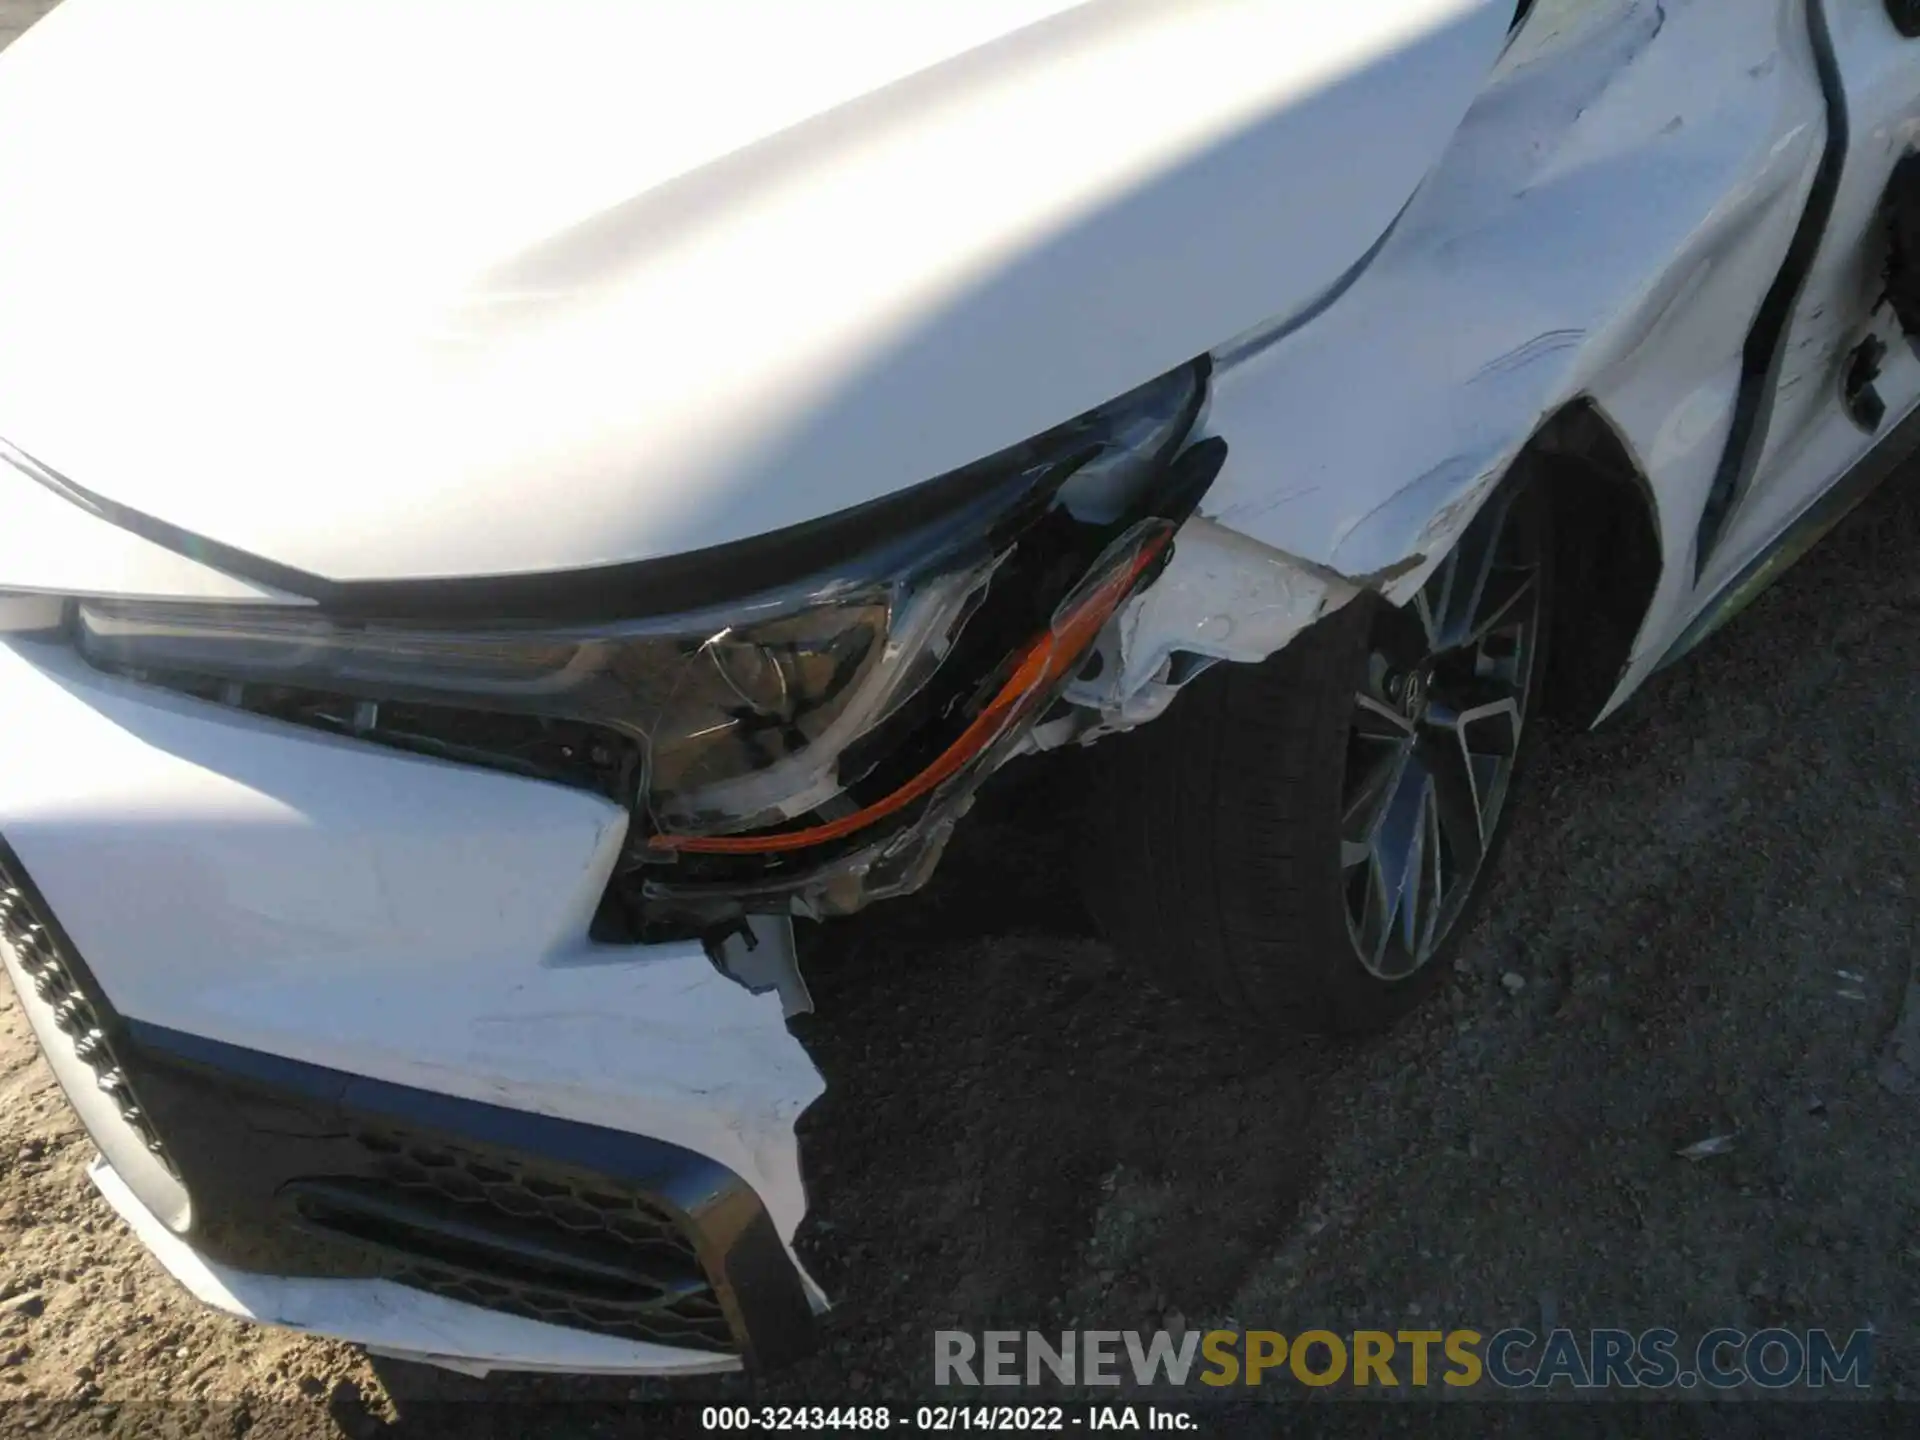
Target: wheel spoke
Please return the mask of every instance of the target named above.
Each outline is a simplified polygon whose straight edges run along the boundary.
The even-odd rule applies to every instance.
[[[1443,731],[1435,733],[1421,748],[1421,758],[1431,772],[1439,831],[1445,842],[1453,873],[1463,879],[1472,877],[1485,849],[1484,799],[1464,743],[1456,735]]]
[[[1442,926],[1447,907],[1447,885],[1443,865],[1443,851],[1437,785],[1433,797],[1425,808],[1426,828],[1424,841],[1426,912],[1418,943],[1413,952],[1413,969],[1422,964],[1442,932]]]
[[[1523,722],[1519,700],[1499,686],[1453,686],[1452,693],[1465,695],[1473,702],[1465,708],[1455,709],[1440,701],[1432,703],[1424,720],[1425,727],[1455,740],[1466,754],[1510,757],[1517,752]]]
[[[1474,782],[1476,794],[1482,798],[1482,831],[1489,827],[1489,817],[1497,815],[1502,799],[1501,789],[1506,770],[1506,759],[1498,756],[1476,755],[1469,753],[1469,766]]]
[[[1381,970],[1390,939],[1393,916],[1393,900],[1386,890],[1377,866],[1369,863],[1366,869],[1360,911],[1355,918],[1355,939],[1365,965],[1377,973]],[[1371,863],[1372,852],[1369,846],[1368,855]]]
[[[1341,831],[1345,844],[1358,846],[1357,856],[1343,850],[1343,869],[1366,857],[1368,843],[1378,826],[1385,801],[1397,783],[1412,750],[1411,737],[1403,737],[1400,743],[1391,748],[1375,747],[1380,753],[1366,758],[1365,768],[1350,786],[1344,799]]]
[[[1440,649],[1440,621],[1431,592],[1436,593],[1444,588],[1444,578],[1448,562],[1443,562],[1440,572],[1433,578],[1413,597],[1412,608],[1423,630],[1429,651]]]
[[[1460,712],[1456,726],[1464,747],[1469,754],[1510,757],[1517,753],[1523,722],[1519,701],[1511,696]]]
[[[1409,955],[1417,957],[1422,930],[1423,864],[1433,783],[1425,767],[1415,759],[1409,759],[1385,808],[1372,843],[1374,878],[1379,890],[1381,924],[1376,963],[1390,938],[1399,938]]]
[[[1461,642],[1462,646],[1477,644],[1520,615],[1535,589],[1536,575],[1532,570],[1501,569],[1490,573],[1478,606],[1478,612],[1472,619]]]
[[[1414,732],[1414,722],[1384,700],[1362,691],[1354,696],[1355,709],[1354,734],[1360,739],[1386,741],[1397,744],[1404,743]]]
[[[1506,495],[1498,495],[1474,519],[1426,588],[1438,587],[1428,606],[1428,633],[1434,650],[1458,649],[1469,642],[1494,565],[1510,501]]]

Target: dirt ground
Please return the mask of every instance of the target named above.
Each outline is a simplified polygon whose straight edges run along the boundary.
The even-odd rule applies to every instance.
[[[1475,1326],[1873,1326],[1878,1394],[1920,1399],[1919,1099],[1891,1095],[1875,1074],[1910,978],[1920,867],[1920,474],[1903,474],[1733,626],[1599,733],[1555,735],[1532,772],[1493,893],[1445,995],[1387,1038],[1356,1048],[1233,1039],[1137,983],[1089,933],[1065,885],[1067,771],[984,808],[927,894],[810,938],[807,962],[819,1013],[796,1023],[830,1085],[801,1128],[813,1208],[800,1247],[837,1303],[818,1357],[763,1382],[706,1382],[678,1393],[809,1401],[923,1394],[935,1329],[1263,1325]],[[105,1417],[163,1398],[208,1433],[261,1433],[296,1418],[359,1437],[444,1400],[518,1400],[524,1433],[561,1433],[578,1403],[663,1393],[627,1383],[467,1379],[369,1360],[350,1348],[232,1324],[188,1302],[124,1232],[83,1177],[90,1152],[8,1000],[0,1008],[0,1399],[85,1398]],[[0,44],[47,5],[0,0]],[[1727,1152],[1695,1163],[1675,1151],[1710,1136],[1733,1136]]]

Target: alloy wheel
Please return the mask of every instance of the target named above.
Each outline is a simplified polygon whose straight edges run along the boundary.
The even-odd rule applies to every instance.
[[[1380,606],[1372,625],[1365,671],[1353,700],[1342,805],[1341,868],[1350,934],[1361,965],[1382,980],[1402,980],[1424,967],[1454,928],[1478,879],[1509,789],[1533,693],[1545,588],[1542,531],[1527,495],[1507,492],[1491,499],[1407,608]]]

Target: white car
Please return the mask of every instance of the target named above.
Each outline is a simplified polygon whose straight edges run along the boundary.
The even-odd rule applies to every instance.
[[[806,1003],[790,919],[840,916],[922,884],[978,786],[1012,756],[1099,741],[1084,845],[1094,907],[1123,951],[1253,1023],[1355,1031],[1386,1023],[1439,977],[1491,860],[1543,705],[1597,720],[1734,611],[1920,440],[1920,5],[1908,0],[887,0],[256,4],[69,0],[0,59],[0,953],[49,1061],[100,1150],[97,1185],[176,1278],[226,1311],[460,1367],[659,1372],[776,1364],[804,1350],[824,1303],[790,1247],[805,1204],[793,1122],[822,1086],[784,1017]]]

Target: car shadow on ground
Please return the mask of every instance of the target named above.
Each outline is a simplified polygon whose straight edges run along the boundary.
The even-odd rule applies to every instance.
[[[1224,1311],[1245,1268],[1291,1221],[1311,1172],[1309,1081],[1334,1060],[1329,1049],[1308,1041],[1239,1035],[1202,1007],[1173,1002],[1137,978],[1094,933],[1075,895],[1079,755],[1041,761],[986,796],[933,885],[915,903],[875,910],[866,923],[829,936],[810,968],[819,1012],[801,1031],[830,1085],[801,1128],[815,1208],[799,1248],[830,1292],[862,1297],[849,1323],[895,1374],[927,1376],[933,1328],[1143,1326]]]

